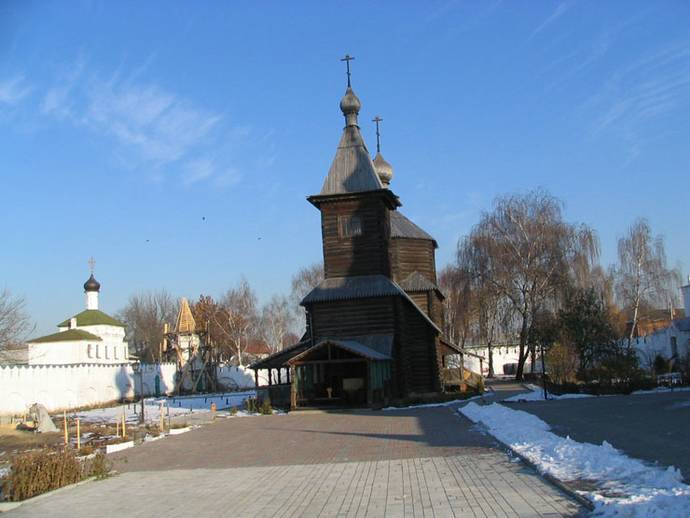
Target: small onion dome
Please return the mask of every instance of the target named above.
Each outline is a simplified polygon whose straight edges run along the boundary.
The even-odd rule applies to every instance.
[[[388,186],[392,180],[393,174],[393,169],[391,165],[384,159],[380,152],[378,152],[373,162],[376,172],[380,180],[384,186]]]
[[[356,96],[351,87],[348,87],[344,96],[340,102],[340,108],[343,114],[347,115],[353,113],[358,114],[361,107],[361,103],[358,97]]]
[[[84,283],[84,290],[87,292],[94,292],[92,291],[98,292],[100,289],[100,284],[94,277],[92,273],[88,280]]]

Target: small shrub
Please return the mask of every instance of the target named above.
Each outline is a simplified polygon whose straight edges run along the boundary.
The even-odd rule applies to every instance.
[[[229,412],[230,415],[233,416],[237,415],[238,411],[238,408],[236,407],[230,407]]]
[[[54,451],[45,449],[35,452],[30,452],[18,455],[11,460],[11,467],[9,476],[5,480],[3,491],[12,501],[19,501],[71,484],[78,482],[83,478],[83,465],[77,458],[74,451],[67,449],[60,451]]]
[[[272,415],[273,413],[273,409],[272,407],[269,399],[264,399],[259,409],[259,413],[263,415]]]
[[[89,477],[94,477],[98,480],[106,479],[109,475],[112,467],[112,463],[108,460],[106,455],[100,450],[88,463],[85,469],[85,471]]]
[[[248,412],[253,413],[258,413],[259,411],[259,403],[257,399],[255,398],[247,398],[245,401],[245,407]]]
[[[78,453],[80,456],[84,456],[91,455],[94,451],[94,447],[90,445],[84,445],[79,449]]]

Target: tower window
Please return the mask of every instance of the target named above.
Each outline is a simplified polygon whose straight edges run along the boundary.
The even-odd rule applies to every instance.
[[[341,238],[346,238],[360,236],[362,235],[362,222],[360,216],[339,216],[338,220],[339,228],[339,234]]]

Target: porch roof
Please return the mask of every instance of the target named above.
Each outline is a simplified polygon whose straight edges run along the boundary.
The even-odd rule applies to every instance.
[[[323,347],[329,344],[331,344],[368,359],[373,360],[392,360],[391,356],[375,349],[355,340],[343,339],[323,339],[313,346],[294,356],[287,361],[288,364],[292,364],[310,353]]]

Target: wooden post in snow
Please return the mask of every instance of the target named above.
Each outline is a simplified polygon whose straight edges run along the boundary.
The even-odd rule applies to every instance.
[[[68,429],[67,424],[66,410],[64,411],[63,412],[63,420],[64,440],[64,445],[67,446],[69,441]]]

